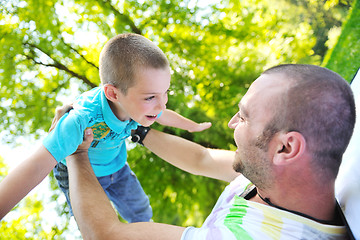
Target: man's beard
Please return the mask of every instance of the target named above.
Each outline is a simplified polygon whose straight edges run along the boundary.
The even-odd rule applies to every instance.
[[[269,161],[265,157],[263,153],[256,145],[252,144],[246,147],[248,148],[238,152],[235,157],[233,164],[233,169],[237,172],[241,173],[243,175],[258,187],[263,188],[270,187],[273,181],[271,167]]]
[[[233,168],[236,172],[241,173],[243,174],[244,168],[244,166],[238,154],[236,154],[235,157],[235,159],[233,163]]]

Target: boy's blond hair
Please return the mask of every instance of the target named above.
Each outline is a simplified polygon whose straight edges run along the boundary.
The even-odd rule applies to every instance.
[[[149,40],[141,35],[130,33],[125,34],[120,34],[110,39],[105,45],[101,52],[99,65],[101,84],[110,84],[116,87],[124,94],[126,94],[128,89],[134,85],[135,85],[135,73],[143,68],[165,68],[169,66],[168,60],[162,50]]]

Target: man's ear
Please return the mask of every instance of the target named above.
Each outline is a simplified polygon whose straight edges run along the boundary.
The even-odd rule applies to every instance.
[[[279,135],[278,138],[278,142],[276,146],[276,151],[274,154],[274,158],[273,160],[274,164],[279,165],[283,165],[288,164],[299,159],[299,157],[302,157],[306,149],[306,141],[304,137],[301,133],[297,132],[287,132],[289,133],[284,133]]]
[[[116,87],[110,84],[106,84],[102,87],[104,88],[104,92],[106,97],[109,101],[116,102],[118,100],[120,92]]]

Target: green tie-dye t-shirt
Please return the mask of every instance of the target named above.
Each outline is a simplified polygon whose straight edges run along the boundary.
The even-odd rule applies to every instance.
[[[337,226],[322,224],[295,214],[258,203],[247,200],[240,196],[251,186],[250,182],[243,176],[239,176],[227,186],[208,217],[201,228],[187,227],[182,236],[182,240],[213,240],[248,240],[252,239],[271,240],[307,239],[311,240],[316,239],[328,239],[326,240],[344,239],[345,228],[341,226]]]

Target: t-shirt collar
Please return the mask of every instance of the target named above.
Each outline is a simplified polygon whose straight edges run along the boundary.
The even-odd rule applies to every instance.
[[[138,123],[132,120],[130,120],[122,121],[118,119],[111,109],[107,99],[104,92],[104,90],[102,87],[101,100],[102,110],[104,118],[105,123],[114,131],[118,133],[120,133],[126,129],[131,132],[131,129],[136,129],[138,125]]]

